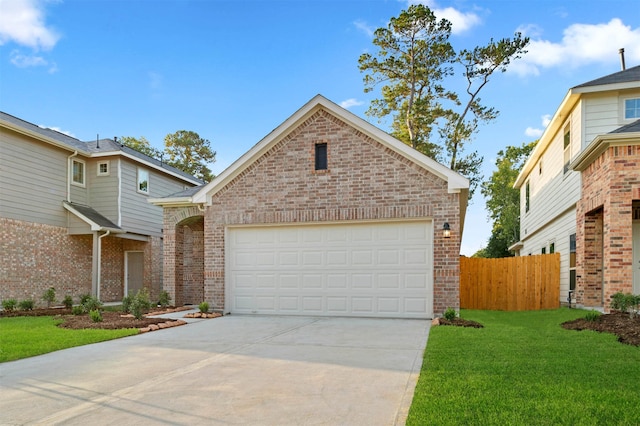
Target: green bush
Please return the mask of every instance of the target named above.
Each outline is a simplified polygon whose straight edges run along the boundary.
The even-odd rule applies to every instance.
[[[150,298],[148,290],[145,287],[137,292],[135,296],[127,296],[123,299],[123,303],[122,307],[123,311],[130,313],[137,319],[141,319],[144,312],[149,310],[151,306]]]
[[[81,303],[83,310],[85,313],[89,312],[93,310],[99,310],[99,308],[103,305],[97,297],[89,296],[88,298],[84,298],[84,302],[82,303]]]
[[[52,303],[56,302],[55,293],[55,287],[51,287],[43,293],[42,299],[46,302],[47,302],[47,307],[50,307]]]
[[[159,305],[164,308],[165,307],[169,306],[171,301],[171,297],[167,291],[163,290],[160,292],[158,304]]]
[[[456,311],[452,308],[448,307],[450,308],[447,308],[443,315],[446,320],[451,321],[455,320],[456,316]]]
[[[600,319],[601,314],[600,312],[593,310],[592,310],[586,313],[585,320],[592,322],[598,321],[599,317]]]
[[[84,313],[84,310],[82,305],[72,306],[72,314],[75,315],[80,315]]]
[[[130,311],[130,305],[132,301],[133,297],[131,296],[124,296],[122,300],[122,311],[125,312],[129,313]]]
[[[73,301],[72,296],[68,295],[66,295],[63,300],[62,302],[65,308],[70,309],[73,307]]]
[[[21,301],[20,301],[18,305],[20,309],[20,310],[27,311],[33,310],[33,309],[35,305],[35,301],[31,299],[26,299]]]
[[[199,308],[200,312],[204,313],[208,312],[209,308],[209,304],[207,302],[203,302],[199,304]]]
[[[92,321],[95,322],[102,322],[103,320],[102,316],[99,310],[97,309],[93,310],[91,310],[89,311],[89,315]]]
[[[6,299],[2,301],[2,306],[4,311],[11,312],[15,310],[19,302],[15,299]]]
[[[81,296],[80,294],[79,301],[80,305],[84,305],[86,301],[93,297],[90,295],[92,294],[82,294]]]
[[[638,313],[640,302],[640,295],[633,295],[630,293],[626,293],[618,292],[611,297],[611,309],[613,309],[621,312],[625,312],[629,313],[632,318]]]

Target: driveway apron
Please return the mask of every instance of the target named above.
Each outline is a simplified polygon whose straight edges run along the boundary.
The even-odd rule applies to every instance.
[[[125,424],[300,425],[385,425],[404,424],[420,369],[431,322],[418,320],[229,315],[221,318],[197,321],[188,325],[60,351],[32,358],[0,364],[0,424],[121,425]]]

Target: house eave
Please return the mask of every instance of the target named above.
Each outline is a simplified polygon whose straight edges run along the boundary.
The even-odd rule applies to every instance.
[[[152,163],[144,160],[138,157],[119,150],[112,151],[108,151],[96,153],[91,153],[90,156],[92,158],[97,158],[117,156],[121,156],[129,159],[137,163],[139,163],[156,170],[164,174],[177,178],[181,180],[197,186],[198,185],[202,184],[202,182],[195,180],[174,172]]]
[[[174,197],[172,198],[151,198],[147,200],[147,202],[157,206],[170,207],[181,207],[192,206],[198,203],[193,202],[192,197]]]
[[[571,163],[569,167],[573,170],[582,172],[596,159],[610,147],[614,146],[631,145],[640,145],[640,132],[631,132],[629,133],[611,133],[603,135],[598,135]]]

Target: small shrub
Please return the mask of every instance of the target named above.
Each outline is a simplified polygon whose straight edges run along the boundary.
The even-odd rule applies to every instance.
[[[443,315],[446,320],[451,321],[455,320],[456,316],[457,316],[456,311],[452,308],[447,308]]]
[[[15,299],[6,299],[2,301],[2,306],[4,311],[11,312],[15,310],[19,302]]]
[[[135,297],[141,305],[142,309],[146,310],[150,309],[151,305],[150,297],[149,292],[146,288],[142,288],[136,293]]]
[[[33,309],[35,305],[35,301],[31,299],[26,299],[19,302],[19,306],[20,310],[27,311],[33,310]]]
[[[199,308],[200,312],[204,313],[208,312],[209,308],[209,304],[207,302],[203,302],[199,304]]]
[[[56,302],[55,293],[55,287],[51,287],[43,293],[42,299],[46,302],[47,302],[47,307],[50,307],[52,303]]]
[[[93,310],[98,310],[103,305],[97,297],[90,296],[87,298],[85,298],[84,302],[81,304],[84,312],[89,312]]]
[[[89,311],[89,315],[92,321],[95,322],[102,322],[103,320],[102,316],[99,310],[97,309],[93,310],[91,310]]]
[[[629,293],[625,294],[621,292],[618,292],[611,297],[611,308],[618,311],[630,313],[629,314],[632,319],[637,313],[639,309],[640,301],[640,295],[633,295]]]
[[[75,315],[80,315],[84,313],[84,310],[82,305],[72,306],[72,314]]]
[[[125,312],[129,313],[130,311],[130,307],[133,297],[131,296],[124,296],[122,300],[122,311]]]
[[[600,312],[593,310],[592,310],[586,313],[585,320],[592,322],[598,321],[599,317],[600,319],[601,314]]]
[[[80,305],[84,305],[86,301],[87,301],[91,298],[92,298],[91,294],[82,294],[81,296],[80,294],[79,301]]]
[[[160,292],[158,304],[159,305],[164,308],[165,307],[169,306],[171,301],[171,297],[167,291],[163,290]]]
[[[70,309],[73,307],[73,300],[72,296],[68,295],[66,295],[62,301],[63,304],[65,308]]]
[[[144,309],[143,303],[137,298],[133,298],[130,303],[128,312],[132,314],[136,319],[141,319],[143,315]]]

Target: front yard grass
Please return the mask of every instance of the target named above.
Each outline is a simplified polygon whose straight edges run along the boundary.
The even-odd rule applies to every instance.
[[[73,330],[56,327],[62,320],[56,320],[49,316],[41,317],[12,317],[0,318],[0,362],[12,361],[62,349],[94,343],[131,335],[139,333],[138,329],[123,329],[113,330],[91,329]]]
[[[618,343],[615,335],[588,331],[573,331],[562,329],[560,323],[587,315],[587,311],[563,308],[556,310],[516,312],[480,311],[462,310],[462,318],[481,322],[485,328],[477,329],[447,326],[431,327],[421,373],[406,425],[459,425],[559,425],[638,424],[640,417],[640,348]]]

